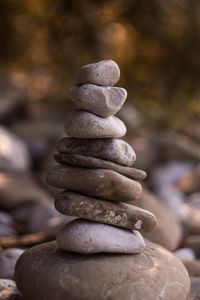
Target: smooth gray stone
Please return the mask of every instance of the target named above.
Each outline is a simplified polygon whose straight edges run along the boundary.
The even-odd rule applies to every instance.
[[[103,118],[95,115],[91,113],[84,111],[75,110],[68,113],[65,123],[65,132],[68,136],[72,137],[81,138],[119,138],[123,137],[126,133],[126,127],[124,123],[119,119],[117,117],[111,116],[107,118]]]
[[[142,192],[142,187],[140,183],[136,181],[130,179],[116,172],[110,170],[100,169],[88,169],[69,166],[62,166],[58,165],[53,167],[48,171],[47,176],[47,182],[51,185],[56,187],[79,192],[83,194],[113,201],[122,202],[129,202],[140,197]]]
[[[120,76],[120,70],[117,64],[112,60],[103,60],[96,63],[85,65],[81,68],[78,74],[76,82],[79,85],[83,84],[88,83],[94,84],[102,86],[112,86],[116,84],[119,80]]]
[[[96,198],[89,197],[75,193],[66,191],[57,195],[55,201],[55,207],[60,213],[71,216],[78,217],[89,220],[108,224],[132,230],[136,230],[151,231],[156,226],[157,222],[155,216],[151,213],[145,210],[139,208],[135,206],[119,202],[107,201]]]
[[[61,249],[73,252],[80,253],[90,254],[95,253],[114,253],[135,254],[140,253],[144,250],[145,244],[142,235],[137,231],[131,231],[104,224],[88,221],[89,220],[76,219],[65,226],[57,236],[57,240],[58,244]]]
[[[145,241],[146,246],[143,252],[137,255],[117,254],[78,254],[64,251],[59,249],[56,242],[52,242],[41,244],[26,251],[19,260],[16,267],[16,282],[25,299],[30,300],[96,300],[156,300],[181,300],[186,300],[190,289],[190,282],[188,274],[182,263],[177,258],[164,248],[158,245]]]
[[[94,157],[109,161],[114,162],[121,165],[128,166],[132,166],[136,159],[136,155],[134,150],[129,144],[124,141],[120,139],[85,139],[67,138],[63,138],[58,141],[57,147],[57,151],[64,154],[77,154],[85,156]]]
[[[178,258],[183,261],[184,260],[195,260],[196,258],[195,254],[193,249],[189,248],[181,248],[177,250],[174,253],[174,255]]]
[[[145,179],[146,175],[146,172],[134,168],[121,166],[121,165],[113,163],[113,162],[103,160],[91,157],[79,155],[77,154],[54,154],[54,158],[58,163],[63,164],[81,167],[89,168],[94,169],[92,168],[99,169],[105,169],[112,170],[130,178],[134,180],[140,180],[138,181]]]
[[[10,249],[3,250],[0,254],[0,278],[11,279],[13,279],[14,273],[15,265],[17,261],[20,256],[24,251],[24,250],[16,248],[8,248]]]
[[[127,97],[127,93],[125,89],[118,87],[107,87],[99,86],[91,84],[85,84],[79,87],[76,86],[70,89],[70,95],[69,93],[70,98],[74,103],[77,108],[83,110],[88,111],[102,117],[108,117],[117,113],[121,108]]]

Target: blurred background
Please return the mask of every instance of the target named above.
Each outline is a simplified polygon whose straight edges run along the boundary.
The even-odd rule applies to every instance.
[[[136,0],[76,0],[72,1],[62,0],[53,1],[41,0],[0,0],[0,172],[0,245],[5,251],[11,247],[25,248],[43,241],[54,238],[59,227],[66,221],[66,217],[60,216],[53,207],[53,197],[58,191],[47,186],[44,179],[46,171],[54,162],[52,157],[58,138],[63,135],[63,125],[66,112],[72,107],[68,97],[68,88],[73,85],[76,74],[82,65],[104,59],[113,59],[120,65],[121,77],[119,85],[127,89],[128,98],[119,116],[126,124],[128,128],[127,140],[135,149],[137,156],[136,167],[145,169],[149,174],[144,186],[143,199],[136,204],[155,213],[159,222],[158,229],[147,237],[173,251],[186,248],[181,255],[192,263],[188,263],[187,267],[191,275],[200,276],[200,152],[200,2],[196,0],[156,0],[152,1]],[[190,266],[195,262],[195,269]]]
[[[67,105],[67,91],[78,69],[84,64],[95,61],[112,58],[119,63],[122,73],[120,84],[129,90],[129,103],[133,104],[148,117],[157,118],[163,126],[181,127],[190,119],[198,118],[200,114],[199,100],[200,96],[199,88],[200,50],[200,4],[198,0],[171,0],[167,1],[161,0],[150,1],[136,0],[116,0],[112,1],[78,0],[70,1],[24,0],[20,1],[12,0],[1,0],[0,5],[0,57],[1,75],[3,79],[8,77],[14,85],[25,88],[27,92],[27,98],[33,106],[56,104],[63,102]]]

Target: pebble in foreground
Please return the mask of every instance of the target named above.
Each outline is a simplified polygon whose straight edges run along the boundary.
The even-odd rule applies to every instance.
[[[62,230],[57,237],[57,241],[59,246],[63,249],[69,251],[77,253],[83,253],[87,254],[103,252],[101,253],[105,253],[130,253],[134,254],[139,253],[144,249],[145,245],[142,235],[137,231],[132,232],[128,230],[115,228],[117,227],[104,224],[88,221],[81,219],[76,219],[65,226]]]
[[[146,241],[146,246],[142,253],[134,255],[105,253],[93,254],[79,254],[59,249],[56,242],[45,243],[28,250],[22,255],[17,264],[16,271],[16,278],[17,284],[25,299],[32,300],[64,300],[68,299],[73,300],[92,300],[96,299],[101,300],[153,300],[157,299],[162,300],[186,300],[190,287],[190,282],[188,274],[182,263],[172,254],[162,247]]]

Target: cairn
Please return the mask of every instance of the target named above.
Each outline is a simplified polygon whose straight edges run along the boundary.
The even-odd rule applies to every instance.
[[[120,110],[127,97],[127,91],[120,87],[114,87],[120,76],[119,66],[113,60],[105,60],[94,64],[90,64],[82,67],[77,77],[76,86],[70,90],[70,98],[75,105],[76,109],[68,113],[65,124],[65,131],[67,135],[58,142],[57,149],[58,153],[54,156],[59,165],[54,166],[48,173],[47,180],[50,185],[66,190],[56,196],[55,207],[60,213],[79,218],[67,224],[57,236],[57,244],[64,250],[79,253],[126,253],[133,254],[140,253],[145,247],[144,239],[139,231],[151,231],[156,224],[156,217],[149,212],[129,204],[132,200],[140,198],[142,191],[142,187],[139,181],[143,180],[147,174],[143,171],[131,167],[136,159],[135,152],[131,146],[120,138],[126,134],[126,128],[124,123],[114,115]]]
[[[133,168],[132,166],[136,158],[135,153],[131,146],[120,139],[126,132],[125,124],[113,115],[119,111],[125,100],[127,95],[124,89],[112,86],[119,80],[120,72],[116,63],[112,61],[100,61],[102,62],[85,66],[81,69],[75,86],[70,92],[70,97],[78,109],[68,114],[65,125],[65,130],[67,137],[60,140],[57,147],[58,152],[54,157],[59,164],[51,169],[46,177],[51,185],[64,189],[55,199],[55,207],[60,212],[77,218],[68,224],[58,233],[57,241],[43,243],[25,251],[18,260],[15,272],[16,283],[25,300],[121,300],[188,299],[190,284],[189,276],[182,263],[164,248],[143,239],[140,231],[151,231],[157,222],[154,215],[130,204],[140,197],[142,190],[140,181],[145,178],[145,172]]]

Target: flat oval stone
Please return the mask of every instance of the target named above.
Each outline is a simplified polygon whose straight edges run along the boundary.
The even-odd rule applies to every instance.
[[[118,87],[107,87],[99,86],[92,84],[85,84],[80,87],[76,86],[71,89],[69,94],[70,98],[75,104],[76,108],[94,113],[95,114],[102,117],[108,117],[117,113],[121,108],[127,97],[127,93],[125,89]]]
[[[130,178],[134,180],[143,180],[146,176],[146,172],[130,167],[125,167],[118,164],[116,164],[112,162],[99,159],[91,157],[79,155],[77,154],[54,154],[54,158],[58,163],[63,164],[82,167],[89,168],[103,169],[107,169],[112,170]]]
[[[136,159],[136,155],[134,150],[129,144],[122,140],[118,139],[87,139],[67,138],[63,138],[58,141],[57,147],[57,151],[61,153],[68,154],[77,154],[85,156],[94,157],[109,161],[114,162],[121,165],[128,166],[132,166]]]
[[[73,252],[80,253],[90,254],[95,253],[119,253],[134,254],[141,253],[145,246],[145,244],[142,235],[137,231],[131,231],[104,224],[93,222],[86,220],[80,219],[76,219],[65,226],[59,233],[57,237],[57,242],[61,249]]]
[[[159,300],[168,300],[177,299],[186,300],[190,289],[190,282],[188,274],[182,263],[173,255],[164,248],[158,245],[146,241],[146,247],[139,255],[115,254],[115,255],[106,253],[98,254],[80,254],[64,251],[58,248],[56,242],[50,242],[36,246],[26,251],[20,258],[16,267],[16,282],[25,299],[32,300],[64,300],[68,299],[73,300],[92,300],[96,299],[101,300]]]
[[[115,201],[119,201],[128,202],[132,200],[137,199],[141,196],[142,190],[141,184],[138,182],[130,179],[116,172],[110,170],[100,169],[88,169],[69,166],[60,166],[58,165],[53,167],[48,171],[47,176],[47,182],[51,185],[57,187],[79,192],[91,196],[98,197],[104,199]]]
[[[120,76],[120,70],[117,64],[112,60],[103,60],[96,63],[86,65],[81,68],[78,74],[76,82],[79,85],[87,83],[90,83],[102,86],[112,86],[116,84],[119,80]]]
[[[126,133],[126,127],[124,123],[119,119],[117,117],[111,116],[107,118],[103,118],[95,115],[89,112],[76,110],[68,113],[65,123],[65,131],[67,135],[71,137],[82,138],[118,138],[123,137]]]
[[[96,198],[94,198],[66,191],[64,191],[56,196],[55,202],[55,206],[56,210],[63,214],[76,217],[84,218],[92,221],[104,223],[128,229],[133,230],[151,231],[155,227],[157,223],[155,216],[149,212],[129,204],[121,203],[122,202],[117,203],[110,201],[106,201]]]

